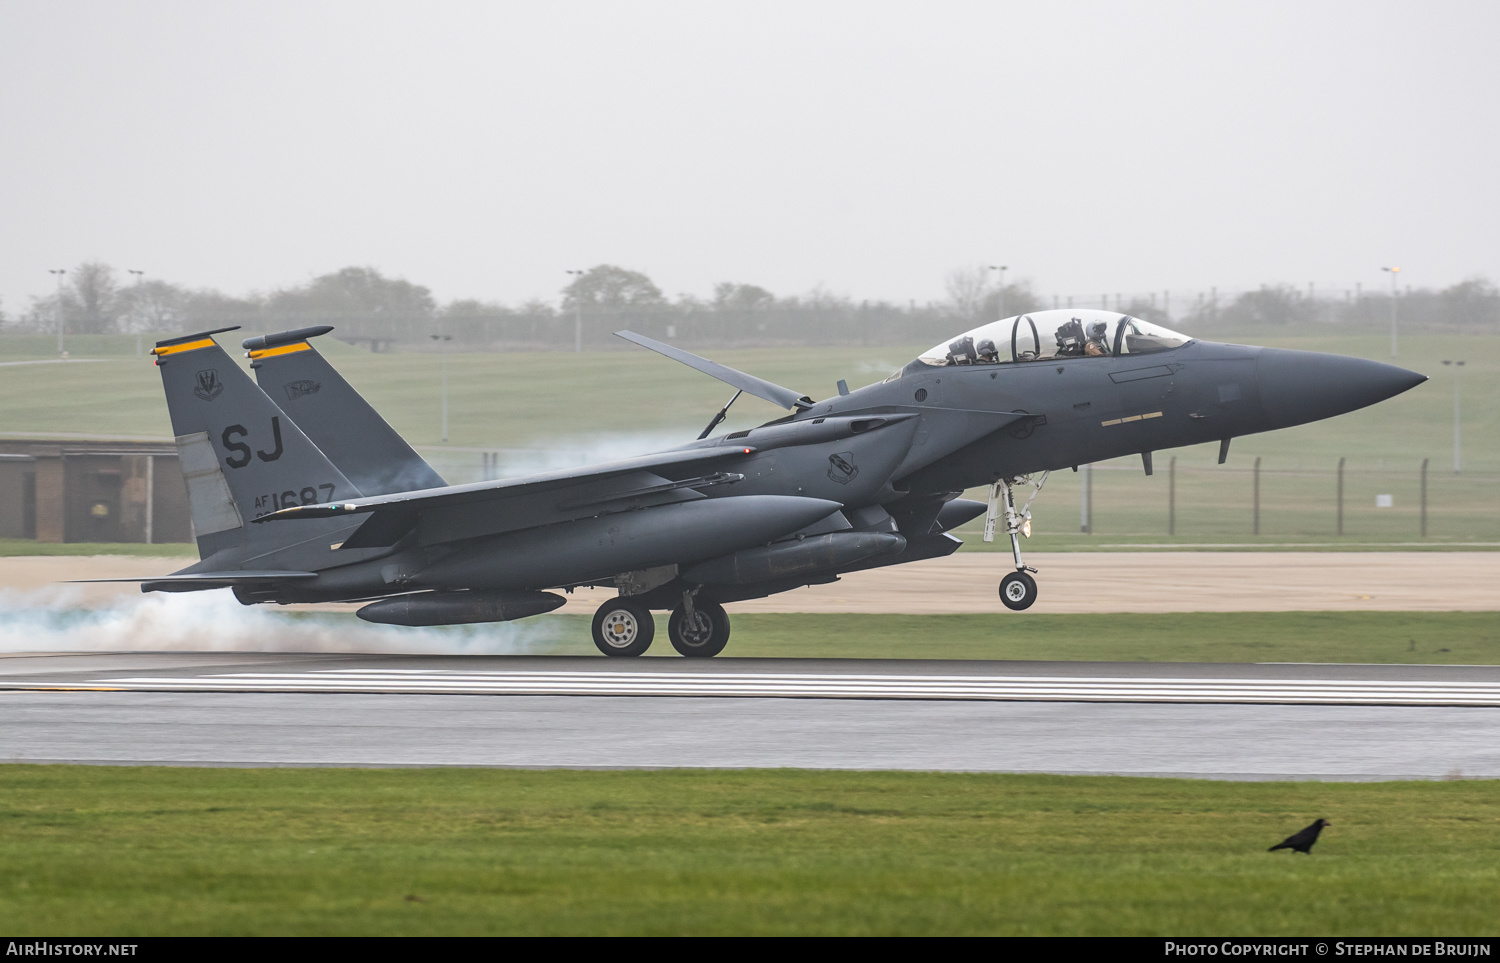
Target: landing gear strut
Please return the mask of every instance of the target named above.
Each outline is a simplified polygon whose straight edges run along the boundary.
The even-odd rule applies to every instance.
[[[603,654],[613,657],[632,657],[644,654],[654,639],[655,624],[650,610],[633,598],[619,597],[605,602],[597,610],[592,623],[592,635],[595,645]]]
[[[985,542],[993,542],[998,518],[1003,514],[1007,533],[1011,542],[1016,571],[1005,576],[999,585],[999,595],[1004,605],[1013,610],[1024,610],[1034,603],[1038,594],[1037,584],[1030,574],[1038,570],[1023,563],[1020,546],[1020,536],[1029,537],[1031,532],[1030,505],[1045,483],[1051,472],[1044,472],[1035,480],[1031,475],[1000,479],[991,486],[983,538]],[[1035,486],[1021,510],[1016,510],[1013,489],[1017,485]]]
[[[730,632],[729,617],[722,606],[709,600],[696,600],[697,590],[683,593],[683,603],[671,612],[668,622],[668,636],[675,650],[684,657],[711,657],[721,652],[727,643]]]

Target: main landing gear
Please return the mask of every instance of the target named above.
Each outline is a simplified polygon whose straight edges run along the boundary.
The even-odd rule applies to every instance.
[[[592,622],[592,634],[596,647],[607,656],[618,657],[641,656],[650,646],[654,638],[655,624],[650,610],[638,601],[628,597],[620,597],[606,601],[597,611]]]
[[[1020,536],[1030,537],[1031,531],[1030,505],[1045,483],[1051,472],[1043,472],[1038,479],[1028,475],[1002,479],[991,485],[983,538],[985,542],[993,542],[998,518],[1003,515],[1007,532],[1011,542],[1016,571],[1008,574],[1000,581],[999,592],[1002,603],[1011,610],[1025,610],[1035,602],[1038,595],[1038,587],[1031,575],[1038,570],[1023,563],[1020,546]],[[1017,484],[1035,487],[1021,509],[1016,510],[1013,489]]]
[[[730,628],[728,615],[722,606],[709,600],[695,601],[696,590],[683,594],[683,603],[671,612],[668,622],[668,636],[675,650],[684,657],[711,657],[723,650],[729,638]]]
[[[650,609],[632,597],[619,597],[608,600],[599,607],[593,619],[592,636],[596,647],[608,657],[639,657],[648,650],[654,638],[655,626]],[[712,657],[723,650],[730,636],[729,618],[723,606],[709,600],[695,600],[697,590],[683,593],[683,603],[671,611],[667,625],[669,639],[678,653],[686,657]]]

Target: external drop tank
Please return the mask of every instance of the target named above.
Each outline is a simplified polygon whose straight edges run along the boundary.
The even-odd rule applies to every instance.
[[[368,622],[409,626],[429,626],[510,621],[549,612],[565,604],[566,598],[546,592],[464,591],[460,592],[426,592],[389,598],[364,606],[355,613],[358,617]]]

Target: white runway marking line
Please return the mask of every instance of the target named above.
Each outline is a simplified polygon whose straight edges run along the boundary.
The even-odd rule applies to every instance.
[[[89,684],[141,690],[360,692],[382,693],[727,697],[771,697],[946,700],[1425,705],[1500,706],[1500,683],[1480,682],[1335,680],[1319,679],[1270,680],[1159,678],[1005,677],[873,674],[813,674],[594,672],[479,672],[452,670],[374,670],[338,669],[296,673],[235,673],[194,677],[136,677],[99,679]]]

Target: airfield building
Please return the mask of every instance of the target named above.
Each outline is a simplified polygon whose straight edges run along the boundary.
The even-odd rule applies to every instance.
[[[34,539],[40,542],[108,542],[141,543],[190,542],[193,538],[187,496],[175,446],[169,442],[144,440],[52,439],[0,439],[0,538]]]

